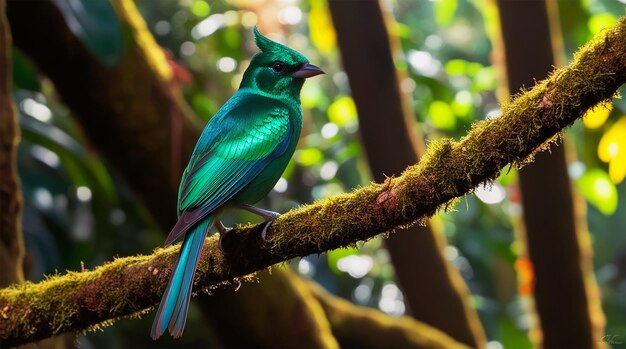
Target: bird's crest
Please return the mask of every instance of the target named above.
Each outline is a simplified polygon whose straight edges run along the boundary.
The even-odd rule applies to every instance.
[[[256,44],[262,52],[271,56],[283,56],[287,55],[293,57],[291,58],[297,61],[308,62],[306,58],[298,52],[286,46],[276,42],[262,35],[259,31],[256,25],[253,30]]]
[[[290,50],[285,46],[280,44],[262,35],[259,31],[257,26],[255,26],[253,32],[254,30],[255,42],[258,47],[262,52],[270,54],[274,53],[275,54],[281,51]]]

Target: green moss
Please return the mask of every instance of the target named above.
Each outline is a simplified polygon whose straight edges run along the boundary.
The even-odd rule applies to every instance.
[[[166,83],[170,81],[173,75],[172,70],[167,61],[164,51],[156,42],[154,38],[151,34],[144,20],[132,0],[114,0],[112,4],[118,15],[125,25],[127,30],[133,37],[131,41],[134,45],[138,45],[146,58],[146,61],[158,75],[162,82]]]

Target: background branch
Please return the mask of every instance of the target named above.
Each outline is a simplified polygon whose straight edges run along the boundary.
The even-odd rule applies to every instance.
[[[301,347],[303,342],[298,340],[305,329],[312,327],[320,333],[321,343],[310,343],[315,346],[350,348],[378,348],[385,347],[408,348],[466,348],[466,346],[457,342],[446,334],[435,328],[405,316],[398,318],[387,315],[376,309],[358,306],[331,294],[315,283],[299,276],[288,269],[273,268],[271,272],[263,271],[256,274],[258,281],[218,288],[212,291],[210,300],[215,299],[210,305],[216,319],[226,313],[247,314],[262,317],[252,322],[262,324],[252,329],[235,325],[235,329],[229,329],[227,333],[238,333],[237,337],[226,341],[236,347],[258,347],[260,337],[262,343],[275,343],[275,347]],[[232,324],[212,320],[214,330],[220,332]],[[291,324],[279,331],[274,329],[276,317],[288,317],[278,322]],[[272,305],[272,300],[280,302],[287,311],[278,311]],[[241,336],[244,330],[259,332],[249,336]],[[254,297],[260,295],[271,303],[260,302]],[[289,294],[290,290],[299,293],[301,297],[294,297]],[[324,321],[311,321],[311,314]],[[295,333],[297,336],[284,336],[283,333]],[[275,287],[287,283],[289,287]],[[307,307],[315,311],[301,311]],[[274,320],[268,322],[268,317]]]
[[[223,255],[217,247],[217,237],[208,238],[201,257],[195,282],[202,286],[214,285],[267,267],[281,261],[354,244],[400,225],[408,224],[432,215],[441,207],[448,207],[452,200],[468,192],[476,185],[494,178],[507,164],[522,165],[531,161],[533,155],[585,112],[599,102],[611,98],[626,79],[626,21],[623,17],[614,28],[607,30],[581,49],[570,66],[557,72],[503,108],[503,116],[476,124],[462,141],[444,140],[432,143],[419,164],[409,167],[401,176],[293,210],[281,216],[269,230],[270,242],[262,245],[259,237],[261,225],[237,227],[224,242],[229,254]],[[84,330],[105,321],[144,310],[158,301],[169,276],[169,267],[174,261],[178,246],[158,250],[152,255],[118,259],[91,272],[73,273],[52,278],[41,283],[20,285],[0,291],[0,338],[4,345],[16,345],[63,332]]]
[[[333,334],[339,342],[342,348],[416,348],[468,348],[465,344],[458,342],[443,332],[435,328],[407,316],[396,318],[385,316],[375,309],[355,306],[346,300],[333,296],[318,285],[312,282],[308,282],[312,294],[318,300],[327,316],[332,328]],[[294,278],[294,282],[302,282],[302,280]]]

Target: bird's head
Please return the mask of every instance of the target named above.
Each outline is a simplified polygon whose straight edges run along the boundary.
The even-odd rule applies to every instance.
[[[255,26],[254,31],[255,39],[257,46],[262,50],[253,57],[249,67],[245,71],[241,85],[241,87],[257,88],[269,94],[278,96],[287,95],[298,97],[302,86],[305,79],[314,76],[324,73],[321,69],[309,63],[308,59],[298,52],[278,43],[273,41],[259,33],[258,29]]]

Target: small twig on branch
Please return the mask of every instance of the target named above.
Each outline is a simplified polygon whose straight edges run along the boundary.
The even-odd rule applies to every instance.
[[[546,147],[546,142],[554,140],[558,133],[598,103],[611,98],[626,80],[626,21],[623,17],[614,28],[607,30],[580,50],[571,65],[554,73],[531,90],[520,95],[511,103],[503,108],[503,115],[495,119],[477,123],[462,141],[444,140],[432,143],[419,164],[410,167],[399,177],[391,180],[390,184],[375,184],[290,211],[277,220],[269,231],[270,242],[264,245],[259,236],[262,225],[250,225],[236,228],[224,243],[229,253],[224,256],[217,247],[217,237],[207,238],[195,279],[197,286],[209,286],[244,276],[282,261],[351,245],[401,225],[410,224],[432,215],[440,208],[449,206],[452,200],[467,193],[478,184],[495,178],[507,164],[522,165],[532,160],[532,154]],[[165,249],[157,249],[152,255],[121,258],[90,271],[56,276],[37,284],[30,283],[0,290],[0,344],[10,346],[22,344],[63,332],[87,330],[118,317],[145,311],[159,301],[178,250],[176,246]]]

